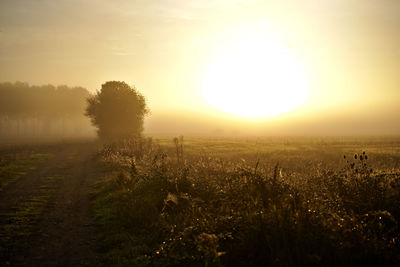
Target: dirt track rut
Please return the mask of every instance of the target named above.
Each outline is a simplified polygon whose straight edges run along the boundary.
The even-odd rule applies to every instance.
[[[55,149],[53,158],[11,184],[0,193],[0,211],[3,215],[0,219],[1,224],[6,223],[8,218],[3,214],[12,214],[13,208],[23,201],[43,192],[43,188],[51,188],[45,192],[49,193],[47,206],[33,227],[34,231],[25,238],[11,241],[7,255],[3,255],[4,260],[3,264],[11,266],[101,266],[99,256],[96,251],[95,226],[90,215],[90,200],[89,195],[92,185],[97,178],[95,164],[93,158],[97,146],[92,143],[81,143],[79,144],[65,144]]]

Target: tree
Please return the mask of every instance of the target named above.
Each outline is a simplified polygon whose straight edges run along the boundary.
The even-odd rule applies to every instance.
[[[28,83],[18,82],[12,83],[6,82],[0,84],[0,138],[15,138],[24,139],[62,137],[80,137],[93,136],[93,129],[90,125],[89,121],[83,114],[86,107],[86,99],[91,95],[85,88],[79,87],[69,87],[65,85],[53,86],[55,85],[29,85]]]
[[[85,115],[89,117],[93,125],[98,128],[98,134],[101,139],[106,140],[112,140],[131,137],[140,135],[143,130],[144,117],[149,113],[144,97],[137,91],[135,87],[131,87],[124,82],[118,81],[108,81],[102,85],[102,89],[93,96],[88,98],[88,104]]]

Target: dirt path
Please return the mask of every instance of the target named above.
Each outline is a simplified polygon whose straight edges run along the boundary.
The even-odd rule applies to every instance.
[[[54,150],[55,156],[46,163],[9,186],[4,192],[0,192],[0,210],[1,214],[0,223],[5,224],[9,219],[6,214],[12,214],[12,208],[29,199],[36,199],[42,195],[46,194],[46,206],[40,216],[35,222],[34,230],[27,237],[12,241],[7,252],[5,265],[14,266],[100,266],[99,256],[96,252],[95,229],[90,213],[90,205],[89,192],[97,177],[93,157],[96,148],[95,144],[85,143],[81,144],[62,145]]]

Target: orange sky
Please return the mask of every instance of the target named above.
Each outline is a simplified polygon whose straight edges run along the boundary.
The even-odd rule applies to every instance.
[[[400,134],[400,10],[400,1],[395,0],[275,1],[243,1],[221,0],[213,1],[199,0],[191,1],[97,0],[19,1],[1,0],[0,5],[0,81],[24,81],[34,84],[62,84],[83,86],[93,91],[100,89],[101,84],[108,80],[122,80],[134,85],[147,97],[153,115],[146,123],[149,132],[212,132],[218,128],[229,129],[225,132],[251,132],[259,134]],[[232,35],[241,30],[261,29],[260,34],[271,34],[285,47],[291,50],[303,67],[309,83],[309,98],[303,105],[283,115],[259,120],[246,120],[216,110],[203,99],[201,86],[204,74],[218,51],[224,48]],[[165,121],[174,120],[175,125],[173,131]],[[177,120],[177,114],[184,115]]]

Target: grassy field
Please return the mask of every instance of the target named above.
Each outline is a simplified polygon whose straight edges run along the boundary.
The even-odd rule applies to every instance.
[[[186,159],[195,159],[201,156],[212,157],[235,162],[246,160],[249,165],[254,164],[258,161],[262,164],[273,166],[278,162],[288,171],[303,170],[309,171],[305,167],[304,163],[309,163],[313,165],[317,163],[325,167],[337,169],[343,167],[343,155],[352,155],[365,151],[374,159],[369,164],[380,169],[385,169],[400,168],[400,138],[378,137],[268,137],[262,138],[191,138],[184,141],[184,150]],[[176,153],[173,138],[164,138],[155,140],[156,144],[161,146],[173,157]]]
[[[16,180],[23,175],[32,170],[49,158],[52,154],[48,153],[48,148],[44,148],[39,146],[19,146],[17,147],[13,146],[11,147],[0,147],[0,191],[9,183]]]
[[[399,224],[400,220],[400,138],[333,137],[315,138],[272,137],[268,138],[208,138],[174,138],[134,140],[118,144],[106,145],[99,153],[98,158],[108,170],[108,176],[96,184],[93,194],[93,212],[99,227],[100,248],[107,265],[126,266],[342,266],[376,265],[389,266],[400,264]]]

